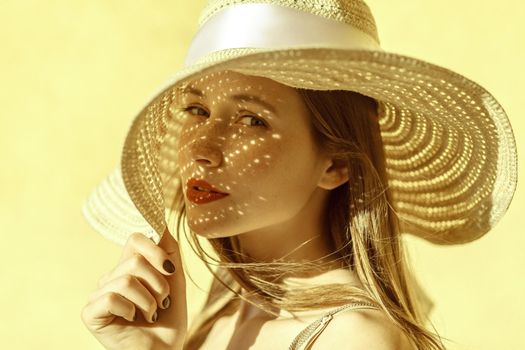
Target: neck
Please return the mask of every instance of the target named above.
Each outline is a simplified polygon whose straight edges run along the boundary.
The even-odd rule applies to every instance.
[[[289,277],[283,278],[282,283],[292,286],[311,287],[315,285],[319,285],[337,283],[352,285],[362,289],[363,286],[355,272],[347,268],[340,266],[332,266],[331,268],[321,272],[312,273],[307,277]],[[247,322],[254,320],[261,321],[267,321],[283,317],[285,318],[292,317],[291,313],[273,306],[270,308],[274,315],[270,314],[258,307],[241,298],[237,311],[237,326],[243,325]],[[241,289],[240,294],[247,299],[256,304],[262,303],[258,296]],[[311,310],[302,312],[306,314],[319,312],[317,310]]]
[[[317,188],[308,202],[296,215],[289,220],[241,234],[236,237],[242,253],[250,260],[254,262],[322,262],[336,259],[333,256],[326,258],[333,250],[329,242],[330,230],[326,214],[327,202],[329,198],[329,191]]]

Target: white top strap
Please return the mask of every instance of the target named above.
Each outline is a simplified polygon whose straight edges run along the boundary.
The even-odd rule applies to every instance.
[[[380,45],[369,35],[346,23],[322,17],[303,11],[268,3],[247,3],[228,6],[209,19],[198,31],[191,42],[185,61],[185,65],[189,65],[206,55],[221,50],[235,48],[255,48],[310,47],[314,46],[382,51]]]

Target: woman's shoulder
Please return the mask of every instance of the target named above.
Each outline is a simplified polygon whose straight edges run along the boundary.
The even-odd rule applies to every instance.
[[[310,349],[325,349],[329,348],[342,349],[353,349],[358,350],[363,349],[392,350],[405,349],[410,350],[415,349],[406,334],[389,319],[385,313],[378,309],[352,309],[334,314],[326,326],[316,338]]]

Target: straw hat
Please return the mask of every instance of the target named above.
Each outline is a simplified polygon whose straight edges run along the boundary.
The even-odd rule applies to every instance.
[[[352,90],[376,99],[379,103],[379,123],[385,151],[388,179],[394,206],[399,217],[401,232],[412,234],[440,244],[455,244],[468,242],[480,237],[494,227],[508,209],[517,183],[517,157],[514,136],[506,113],[494,97],[481,86],[461,75],[430,63],[381,49],[374,19],[367,5],[360,0],[210,0],[199,20],[199,29],[190,45],[184,65],[148,99],[144,107],[133,120],[123,148],[121,163],[89,196],[83,207],[83,214],[96,231],[118,244],[124,244],[131,233],[141,232],[158,242],[166,227],[165,197],[183,189],[177,181],[166,182],[163,176],[177,172],[177,164],[160,154],[166,133],[173,133],[168,122],[170,105],[179,95],[182,87],[199,76],[229,70],[244,74],[269,78],[292,87],[321,90]]]

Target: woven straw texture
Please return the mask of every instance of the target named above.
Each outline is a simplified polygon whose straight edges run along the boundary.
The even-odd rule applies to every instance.
[[[249,75],[265,77],[293,87],[323,90],[352,90],[376,99],[379,103],[379,119],[385,152],[389,185],[393,199],[393,206],[399,216],[402,232],[416,235],[438,244],[455,244],[468,242],[478,238],[490,230],[502,218],[510,203],[517,183],[517,157],[513,132],[504,110],[491,94],[477,84],[463,76],[441,67],[413,58],[397,54],[375,51],[314,48],[247,49],[230,49],[212,53],[190,66],[182,68],[151,97],[144,108],[134,120],[127,136],[122,155],[122,175],[125,188],[137,209],[147,222],[161,236],[165,228],[165,201],[181,190],[179,182],[175,181],[178,171],[173,148],[162,146],[174,145],[178,133],[176,117],[170,121],[169,105],[179,97],[180,89],[201,75],[230,70]],[[338,13],[329,7],[317,11],[326,11],[325,16],[340,20],[357,17],[357,23],[350,23],[377,37],[374,19],[362,1],[327,1],[323,4],[346,5],[345,9]],[[211,1],[201,17],[201,24],[222,6],[243,1]],[[303,10],[312,12],[314,7],[301,6],[301,1],[280,1],[288,5],[293,3]],[[118,218],[107,215],[98,222],[114,220],[113,225],[118,225]],[[99,226],[98,231],[107,236],[113,235],[111,229],[103,230]],[[97,216],[104,215],[99,208]]]

